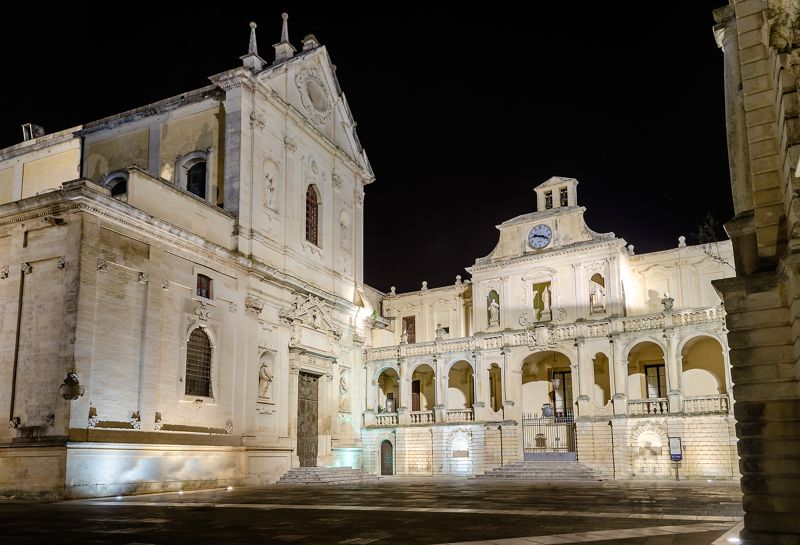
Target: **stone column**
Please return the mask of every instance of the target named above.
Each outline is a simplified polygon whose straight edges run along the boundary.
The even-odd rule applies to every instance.
[[[610,347],[609,367],[613,375],[612,385],[614,392],[612,397],[614,412],[615,415],[627,415],[627,362],[620,353],[619,348],[619,340],[609,339]]]
[[[593,361],[587,356],[585,348],[585,341],[581,339],[576,342],[575,346],[577,354],[577,362],[575,366],[578,372],[578,393],[577,402],[578,410],[576,416],[591,416],[593,412],[591,400],[591,394],[593,389],[594,379]]]
[[[299,376],[300,364],[297,358],[297,354],[290,350],[289,355],[289,389],[288,406],[289,435],[293,449],[291,457],[291,467],[299,467],[300,464],[297,452],[297,428],[298,424],[297,420],[298,410],[299,384]]]
[[[434,360],[435,366],[435,404],[434,408],[435,414],[435,421],[438,423],[444,423],[448,420],[446,419],[447,399],[448,377],[445,368],[445,364],[442,358],[437,358]]]
[[[665,356],[667,383],[667,394],[669,403],[668,412],[682,412],[682,396],[680,376],[681,370],[681,366],[680,355],[676,353],[676,341],[674,331],[668,331],[664,336],[667,346],[667,350]]]
[[[400,425],[410,424],[410,413],[412,405],[411,378],[408,363],[403,359],[398,359],[398,366],[399,370],[398,395],[399,399],[396,401],[399,405],[397,410],[398,414],[398,421]]]
[[[473,353],[474,389],[474,401],[473,403],[474,417],[476,421],[484,421],[488,419],[488,411],[487,406],[489,402],[490,396],[488,392],[488,371],[482,354],[478,353]]]

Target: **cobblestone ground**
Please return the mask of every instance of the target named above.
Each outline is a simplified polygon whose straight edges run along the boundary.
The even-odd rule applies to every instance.
[[[42,504],[0,503],[0,544],[114,544],[133,545],[189,543],[193,545],[262,544],[280,543],[365,545],[442,544],[550,545],[572,543],[647,545],[699,545],[736,543],[737,527],[742,515],[739,483],[705,482],[627,482],[557,483],[385,478],[373,484],[319,486],[279,485],[227,490],[202,491]]]

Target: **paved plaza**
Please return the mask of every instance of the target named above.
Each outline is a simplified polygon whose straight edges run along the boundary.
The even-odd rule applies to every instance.
[[[293,543],[358,545],[409,544],[533,545],[577,543],[644,545],[701,545],[734,543],[742,515],[739,483],[694,481],[554,483],[538,482],[384,478],[368,484],[314,486],[304,485],[275,485],[246,488],[148,495],[42,504],[0,503],[0,544],[155,545],[181,543],[201,545]]]

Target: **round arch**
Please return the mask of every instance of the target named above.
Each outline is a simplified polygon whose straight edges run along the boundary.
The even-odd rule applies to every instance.
[[[461,357],[452,359],[446,364],[445,369],[445,374],[449,374],[453,366],[461,362],[464,362],[472,368],[473,374],[475,371],[475,367],[469,359],[465,357]]]
[[[667,352],[667,347],[664,339],[652,336],[643,336],[641,337],[637,337],[624,345],[622,351],[623,357],[623,361],[628,361],[631,353],[637,346],[643,343],[651,343],[657,345],[665,356]]]
[[[726,361],[724,345],[714,336],[702,333],[686,339],[680,345],[681,380],[683,394],[688,397],[726,394],[728,390],[727,383]]]
[[[514,361],[511,366],[511,372],[521,372],[526,360],[532,356],[539,354],[544,354],[557,353],[569,360],[570,366],[575,365],[577,361],[577,352],[573,349],[560,344],[551,347],[547,347],[539,350],[530,351],[526,353],[519,353],[524,354],[522,357],[514,358]]]
[[[393,364],[389,364],[378,367],[377,370],[373,374],[372,378],[372,382],[375,383],[379,378],[383,372],[389,369],[394,370],[397,374],[399,378],[400,374],[400,370],[398,366]]]
[[[629,398],[633,400],[642,399],[665,399],[668,391],[666,365],[666,349],[663,343],[651,337],[637,338],[636,342],[626,348],[622,362],[625,366],[627,381],[627,390]]]
[[[520,376],[522,391],[522,414],[540,414],[544,416],[566,416],[574,414],[574,406],[575,396],[573,392],[572,360],[564,352],[557,350],[545,350],[528,354],[520,366]]]

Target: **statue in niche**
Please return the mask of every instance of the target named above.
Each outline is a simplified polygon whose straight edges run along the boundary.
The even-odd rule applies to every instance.
[[[259,372],[259,397],[264,398],[270,398],[270,391],[273,380],[274,374],[271,368],[270,362],[262,358],[261,366]]]
[[[605,298],[606,296],[604,287],[599,284],[599,283],[592,281],[592,285],[589,296],[590,300],[590,308],[592,313],[605,311]]]
[[[276,185],[274,180],[271,175],[267,174],[265,177],[265,206],[275,210],[275,197]]]
[[[351,246],[351,228],[351,223],[350,218],[346,211],[342,210],[340,217],[340,244],[342,249],[349,251]]]
[[[340,393],[339,408],[342,410],[346,410],[348,406],[349,379],[347,370],[343,370],[341,374],[340,373],[339,388]]]
[[[495,299],[490,297],[490,301],[488,306],[489,320],[489,326],[494,327],[499,326],[499,314],[500,306]]]
[[[541,293],[542,303],[542,319],[551,319],[551,293],[549,283],[544,288]]]
[[[401,344],[407,344],[408,342],[408,332],[407,328],[404,323],[403,328],[401,334]]]

